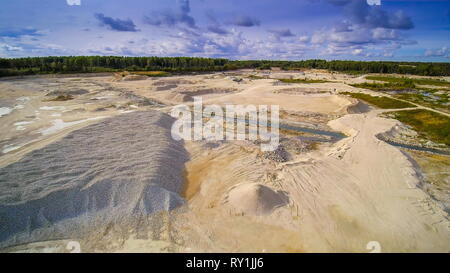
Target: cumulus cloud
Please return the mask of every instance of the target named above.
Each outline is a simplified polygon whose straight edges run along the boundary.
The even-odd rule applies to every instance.
[[[135,32],[139,31],[134,23],[131,19],[124,20],[120,19],[115,19],[111,17],[105,16],[104,14],[100,13],[96,13],[94,17],[100,21],[102,25],[106,25],[107,26],[111,29],[116,31],[131,32]]]
[[[303,43],[307,43],[310,42],[310,37],[306,35],[303,35],[298,37],[299,42]]]
[[[372,37],[376,40],[397,40],[400,38],[398,32],[392,29],[379,28],[375,28],[377,29],[372,30]]]
[[[213,33],[224,35],[229,33],[230,32],[223,28],[221,26],[216,24],[217,25],[209,25],[207,28],[207,30]]]
[[[13,57],[19,57],[30,56],[29,52],[33,52],[33,56],[47,56],[51,54],[56,55],[73,55],[77,53],[68,49],[60,45],[50,43],[42,42],[32,42],[16,41],[14,42],[12,41],[8,43],[0,43],[0,56]]]
[[[450,51],[448,47],[446,46],[443,47],[438,49],[430,49],[426,50],[424,55],[427,57],[450,57]]]
[[[414,25],[410,17],[401,11],[393,12],[388,12],[382,9],[382,7],[378,5],[369,5],[367,1],[359,0],[327,0],[334,5],[343,6],[345,13],[352,22],[356,24],[365,26],[371,28],[377,28],[379,27],[391,29],[401,29],[405,30],[414,28]]]
[[[352,52],[353,55],[361,55],[363,52],[363,50],[359,48],[360,49],[354,49]]]
[[[241,15],[240,16],[236,16],[230,23],[233,25],[243,27],[249,27],[258,26],[260,25],[260,21],[257,19],[249,16]]]
[[[7,44],[0,44],[0,48],[1,48],[5,51],[23,51],[24,49],[22,47],[9,45]]]
[[[218,35],[215,33],[205,31],[199,28],[195,29],[178,27],[174,32],[167,36],[159,37],[154,37],[149,41],[140,40],[130,44],[128,40],[118,41],[114,43],[103,44],[96,47],[90,47],[86,49],[88,54],[105,55],[116,55],[139,56],[146,55],[169,56],[180,56],[221,57],[235,59],[297,59],[304,55],[310,46],[297,41],[293,42],[287,40],[282,40],[258,38],[248,39],[243,32],[233,29],[229,30],[227,35]]]
[[[75,5],[79,5],[77,6],[81,5],[81,0],[66,0],[67,4],[71,6]]]
[[[0,30],[0,37],[18,38],[24,36],[42,36],[42,35],[37,29],[31,28],[23,28],[25,29],[7,30]]]
[[[405,45],[410,45],[418,43],[405,38],[401,32],[415,28],[411,18],[401,11],[385,11],[381,5],[369,5],[367,1],[363,0],[326,0],[330,3],[341,8],[343,12],[344,18],[328,29],[316,30],[311,39],[311,43],[325,47],[325,54],[336,55],[343,55],[368,56],[375,53],[369,53],[368,48],[372,51],[379,47],[378,56],[382,56],[386,57],[393,56],[393,51],[398,49]]]
[[[190,5],[189,0],[177,0],[177,7],[175,11],[171,10],[155,12],[154,11],[152,15],[144,17],[144,20],[147,24],[157,26],[172,26],[180,24],[183,24],[191,28],[196,28],[196,23],[193,17],[189,15],[190,11]]]
[[[281,39],[279,38],[291,37],[296,36],[290,31],[292,30],[285,28],[287,29],[272,29],[266,30],[275,36],[276,38]]]
[[[207,26],[207,30],[210,32],[221,35],[225,35],[230,33],[227,29],[223,28],[220,22],[217,18],[213,11],[209,10],[205,14],[209,22],[209,25]]]

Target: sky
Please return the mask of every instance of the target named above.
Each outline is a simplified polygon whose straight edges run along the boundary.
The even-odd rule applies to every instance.
[[[0,57],[97,55],[114,56],[189,56],[237,59],[267,59],[286,60],[323,59],[450,62],[450,0],[272,0],[13,0],[0,0]]]

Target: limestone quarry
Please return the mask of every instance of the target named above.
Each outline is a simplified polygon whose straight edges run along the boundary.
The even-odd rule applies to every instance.
[[[368,242],[378,241],[384,252],[450,252],[449,191],[449,161],[447,155],[409,149],[391,144],[397,142],[415,145],[419,136],[413,129],[385,115],[387,111],[342,94],[346,92],[374,93],[349,84],[365,82],[364,77],[313,70],[299,72],[240,70],[240,71],[157,77],[112,74],[41,76],[0,79],[0,252],[68,252],[67,242],[79,241],[82,252],[367,252]],[[280,144],[278,149],[269,153],[261,151],[257,141],[244,140],[200,141],[173,140],[171,128],[175,119],[168,114],[178,104],[192,105],[194,97],[201,97],[205,105],[280,105]],[[324,81],[316,83],[283,83],[279,79],[306,78]]]

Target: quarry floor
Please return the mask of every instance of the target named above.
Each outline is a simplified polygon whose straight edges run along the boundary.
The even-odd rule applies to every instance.
[[[44,147],[79,129],[116,116],[139,111],[157,111],[169,113],[173,106],[180,104],[192,105],[193,96],[201,96],[204,104],[279,105],[283,120],[296,122],[320,129],[344,133],[347,137],[337,141],[319,142],[298,151],[291,147],[299,135],[282,132],[282,145],[288,154],[284,160],[276,160],[260,151],[260,146],[250,141],[186,141],[183,145],[190,157],[183,169],[173,170],[183,176],[184,183],[178,194],[185,199],[185,204],[172,210],[154,213],[141,223],[123,227],[102,227],[82,236],[18,245],[2,250],[9,252],[67,252],[67,241],[79,241],[83,252],[371,252],[370,242],[376,242],[383,252],[450,252],[450,224],[443,200],[448,197],[448,184],[449,162],[445,157],[437,159],[423,153],[410,153],[379,140],[375,135],[395,130],[402,126],[399,121],[378,117],[383,111],[367,107],[356,107],[358,102],[338,92],[362,91],[347,84],[364,82],[361,77],[312,70],[304,72],[309,79],[325,79],[331,82],[310,84],[280,84],[277,78],[298,77],[297,72],[269,72],[266,79],[253,79],[249,76],[260,72],[248,71],[127,80],[111,76],[91,77],[82,76],[36,77],[0,80],[0,169],[18,161],[31,152]],[[442,201],[431,197],[424,186],[436,169],[444,175],[433,177],[435,183],[443,182]],[[71,95],[73,99],[65,101],[55,100],[55,90]],[[141,127],[136,123],[135,131]]]

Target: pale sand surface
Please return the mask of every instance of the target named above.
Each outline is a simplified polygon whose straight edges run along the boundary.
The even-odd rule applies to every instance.
[[[308,79],[325,79],[333,81],[328,83],[283,85],[272,79],[252,80],[245,76],[262,72],[221,73],[128,81],[113,81],[111,77],[67,78],[0,81],[1,90],[0,106],[15,109],[1,118],[0,148],[4,151],[0,158],[0,167],[25,159],[29,153],[62,139],[73,131],[131,111],[154,110],[168,112],[172,106],[181,103],[191,104],[193,95],[200,94],[206,104],[278,104],[281,110],[297,113],[294,117],[299,122],[313,122],[317,113],[320,126],[343,132],[349,136],[336,143],[323,143],[313,150],[291,155],[287,162],[278,162],[264,156],[257,145],[246,141],[220,142],[216,143],[190,142],[184,144],[189,158],[184,167],[176,167],[176,171],[184,172],[185,182],[179,194],[186,199],[186,204],[168,212],[152,213],[137,222],[115,226],[106,225],[79,238],[83,251],[152,252],[249,252],[368,252],[366,245],[371,241],[379,242],[383,251],[418,252],[450,251],[450,236],[448,216],[439,202],[433,199],[420,188],[424,182],[422,170],[408,154],[377,139],[375,135],[391,130],[399,122],[377,116],[381,111],[361,106],[354,107],[355,101],[337,93],[343,91],[372,92],[351,87],[347,83],[364,82],[364,78],[313,70],[305,72]],[[72,237],[58,242],[49,237],[43,242],[19,246],[6,251],[66,252],[65,245]],[[81,88],[90,91],[65,102],[47,102],[45,94],[56,89],[66,89]],[[148,98],[166,104],[166,108],[142,103],[142,98]],[[303,77],[294,72],[286,73],[271,73],[269,77]],[[0,183],[18,182],[12,178]],[[240,84],[232,77],[242,77]],[[149,138],[149,143],[156,143],[157,139]],[[354,114],[346,114],[350,106]],[[4,189],[2,195],[12,190]]]

